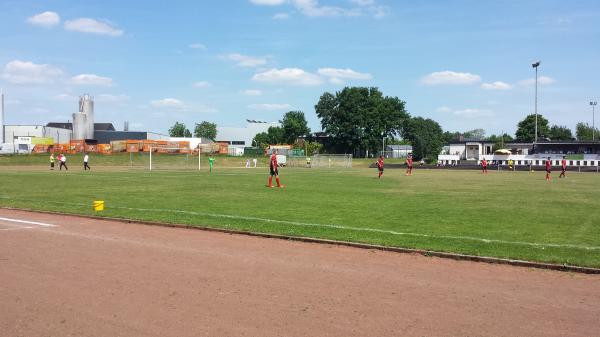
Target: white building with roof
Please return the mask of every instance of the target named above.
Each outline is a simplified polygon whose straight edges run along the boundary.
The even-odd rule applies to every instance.
[[[217,126],[217,131],[216,142],[223,142],[227,143],[232,147],[240,148],[253,146],[252,141],[257,133],[266,132],[269,127],[279,127],[282,125],[277,122],[267,122],[252,120],[247,120],[247,125],[244,127]]]

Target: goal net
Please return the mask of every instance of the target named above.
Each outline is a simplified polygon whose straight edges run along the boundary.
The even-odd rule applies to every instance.
[[[311,157],[311,161],[310,166],[314,168],[352,168],[352,158],[353,158],[351,154],[318,154]]]
[[[152,171],[153,170],[200,170],[200,155],[194,153],[188,148],[161,147],[157,148],[150,148],[149,152],[142,155],[147,158],[147,168]]]

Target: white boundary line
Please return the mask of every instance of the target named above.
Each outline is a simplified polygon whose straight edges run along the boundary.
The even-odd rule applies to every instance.
[[[547,247],[550,248],[564,248],[586,250],[600,250],[600,246],[589,246],[574,244],[564,244],[542,243],[519,241],[513,241],[463,236],[438,235],[418,233],[404,232],[372,228],[365,228],[331,224],[306,223],[293,221],[281,220],[248,216],[242,216],[191,211],[171,209],[145,208],[138,208],[119,206],[111,206],[111,208],[145,212],[158,212],[195,215],[220,218],[255,221],[296,226],[309,227],[315,227],[337,229],[385,234],[393,235],[438,239],[447,239],[463,241],[471,241],[489,244],[493,243],[524,246],[535,247],[543,249]],[[83,206],[88,206],[87,204],[52,201],[46,201],[44,202],[59,204]],[[27,201],[33,201],[35,200],[15,199],[0,195],[0,199],[18,200]]]
[[[40,226],[43,227],[56,227],[56,225],[38,222],[24,220],[8,218],[0,217],[0,221],[4,221],[11,222],[27,224]],[[27,227],[28,228],[34,228],[32,227]],[[25,227],[21,227],[21,228],[25,228]]]

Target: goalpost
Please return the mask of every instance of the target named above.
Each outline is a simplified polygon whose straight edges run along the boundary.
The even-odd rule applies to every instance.
[[[352,168],[352,161],[353,157],[352,154],[317,154],[312,157],[311,162],[311,167],[318,168]]]
[[[150,171],[155,170],[201,170],[201,155],[199,150],[196,164],[196,157],[189,148],[171,147],[149,147],[148,168]]]

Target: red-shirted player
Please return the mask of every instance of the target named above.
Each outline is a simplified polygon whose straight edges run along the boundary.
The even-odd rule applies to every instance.
[[[482,174],[488,174],[487,166],[488,164],[486,159],[484,157],[481,162],[482,170]]]
[[[546,173],[546,180],[549,181],[551,180],[551,175],[550,177],[551,171],[551,166],[552,166],[551,162],[550,157],[548,157],[545,163]]]
[[[560,175],[559,174],[559,178],[566,178],[566,173],[567,165],[566,156],[563,156],[563,159],[561,161],[561,165],[562,171]]]
[[[378,178],[380,179],[384,171],[384,161],[383,156],[380,156],[377,162],[376,162],[378,170]]]
[[[409,153],[407,157],[406,163],[407,165],[406,176],[412,175],[413,163],[413,158],[411,153]]]
[[[278,168],[277,155],[278,151],[276,149],[272,154],[270,158],[270,176],[268,180],[268,184],[267,187],[273,187],[272,182],[273,176],[275,176],[277,185],[277,187],[281,188],[284,187],[280,184],[280,180],[278,174]]]

